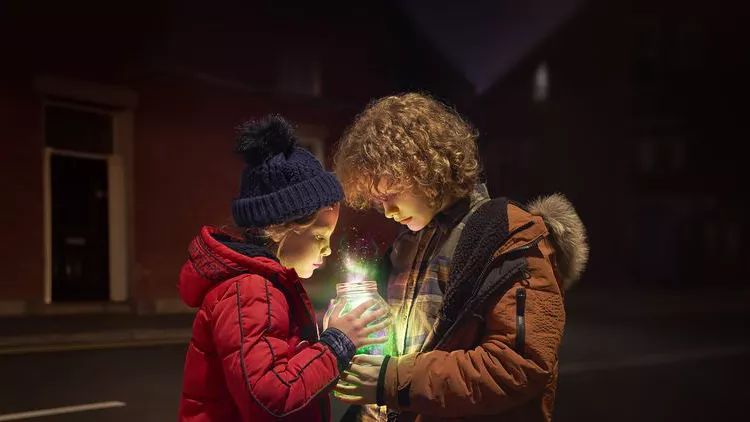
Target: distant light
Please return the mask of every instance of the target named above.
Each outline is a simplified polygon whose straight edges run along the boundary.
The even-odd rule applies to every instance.
[[[538,65],[534,75],[533,88],[533,100],[536,102],[543,102],[547,100],[549,95],[549,73],[547,65],[544,61]]]

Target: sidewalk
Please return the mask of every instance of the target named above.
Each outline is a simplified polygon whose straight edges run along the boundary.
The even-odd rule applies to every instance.
[[[194,314],[139,315],[118,313],[120,314],[102,314],[0,317],[0,355],[112,348],[139,347],[166,345],[187,345],[192,333]],[[318,321],[322,319],[323,310],[318,310]]]
[[[144,316],[131,314],[90,314],[83,315],[32,316],[0,318],[0,354],[12,354],[90,349],[151,346],[155,345],[186,344],[190,338],[193,319],[193,314],[157,315]]]
[[[190,338],[194,314],[141,315],[121,314],[101,314],[7,317],[0,318],[0,355],[74,350],[187,344]],[[685,317],[705,318],[710,315],[750,315],[750,289],[718,287],[681,290],[634,288],[587,288],[581,285],[566,293],[566,310],[570,320],[588,321],[614,318],[621,321],[649,320],[662,318]]]

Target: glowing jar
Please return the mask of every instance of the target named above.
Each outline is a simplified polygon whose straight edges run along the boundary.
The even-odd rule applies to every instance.
[[[336,288],[337,294],[335,298],[331,300],[330,304],[323,318],[323,326],[328,328],[328,321],[335,306],[344,300],[346,304],[341,311],[341,315],[347,313],[361,304],[368,300],[375,300],[376,303],[363,314],[365,316],[381,308],[388,310],[386,314],[368,325],[378,324],[386,320],[390,320],[390,312],[387,302],[377,293],[377,285],[375,281],[362,281],[351,281],[343,283],[337,283]],[[381,355],[386,354],[386,343],[379,344],[367,345],[357,349],[357,354],[362,354]],[[369,335],[369,338],[383,338],[387,340],[391,332],[391,326],[390,324],[383,329]]]

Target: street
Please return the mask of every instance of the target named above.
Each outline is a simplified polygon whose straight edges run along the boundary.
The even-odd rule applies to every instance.
[[[584,307],[570,310],[561,355],[561,368],[555,415],[555,421],[679,421],[732,420],[750,399],[749,377],[750,341],[746,333],[750,315],[742,309],[704,310],[697,312],[689,307],[678,312],[646,313],[596,313]],[[41,417],[33,420],[54,422],[71,421],[166,421],[175,419],[179,398],[185,345],[9,355],[0,355],[0,421],[25,419],[7,419],[23,412],[99,403],[112,407]],[[334,421],[346,409],[334,400]]]

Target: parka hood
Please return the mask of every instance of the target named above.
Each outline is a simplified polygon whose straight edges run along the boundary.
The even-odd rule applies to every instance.
[[[299,280],[294,270],[285,268],[264,249],[256,245],[245,243],[240,239],[233,238],[215,227],[206,226],[202,228],[200,232],[191,242],[188,249],[189,257],[181,269],[178,286],[181,299],[189,306],[194,307],[200,306],[205,296],[216,284],[243,274],[257,274],[269,279],[276,279],[283,283],[289,283]]]
[[[557,193],[551,195],[538,198],[527,205],[530,214],[542,217],[548,229],[553,246],[557,253],[557,266],[563,288],[568,289],[579,280],[587,264],[589,255],[589,246],[585,227],[570,201],[563,194]]]

